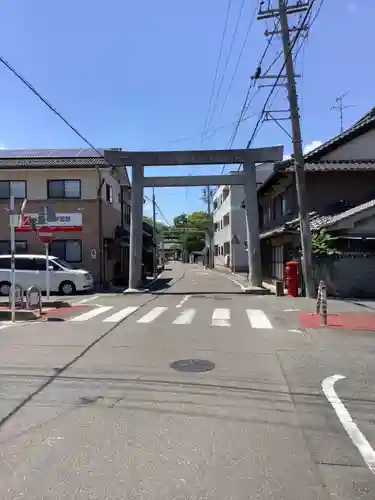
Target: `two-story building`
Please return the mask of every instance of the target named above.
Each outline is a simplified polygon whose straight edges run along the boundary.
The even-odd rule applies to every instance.
[[[10,246],[9,218],[7,212],[10,197],[14,196],[16,212],[20,209],[23,200],[27,199],[25,216],[35,217],[44,206],[53,207],[58,217],[59,230],[53,232],[53,239],[50,245],[50,253],[57,256],[76,267],[82,267],[90,271],[98,283],[112,282],[115,276],[118,281],[126,283],[128,275],[129,247],[128,237],[130,224],[130,187],[128,175],[125,167],[121,165],[109,165],[104,158],[104,151],[82,150],[2,150],[0,158],[0,205],[3,215],[0,219],[0,253],[9,253]],[[43,253],[44,249],[35,232],[21,226],[16,233],[16,251],[23,253]]]
[[[354,223],[359,227],[361,214],[368,219],[369,206],[366,202],[375,199],[375,107],[350,128],[309,153],[305,155],[306,189],[308,209],[311,216],[311,230],[331,226],[340,221],[341,239],[351,240],[343,231],[344,220],[348,230]],[[296,255],[300,244],[300,237],[298,221],[298,209],[293,160],[286,160],[276,166],[274,172],[258,191],[263,272],[263,276],[282,279],[286,260]],[[364,250],[372,244],[367,240],[368,234],[361,237],[361,248]],[[375,237],[375,223],[373,235]],[[355,247],[359,248],[357,242]]]

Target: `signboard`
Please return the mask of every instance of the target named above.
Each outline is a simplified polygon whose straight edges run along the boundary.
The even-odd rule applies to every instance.
[[[23,290],[21,286],[17,284],[15,286],[15,308],[18,309],[22,309],[24,304]],[[12,297],[11,288],[9,288],[9,307],[12,308]]]
[[[45,232],[78,232],[82,231],[83,227],[82,220],[82,213],[78,212],[74,213],[56,213],[56,221],[48,224],[49,225],[44,227]],[[25,214],[19,224],[15,228],[16,232],[28,232],[32,230],[31,218],[32,219],[38,220],[38,214]]]
[[[26,295],[26,308],[29,309],[37,309],[41,310],[42,308],[41,296],[41,292],[39,288],[35,286],[32,286],[27,290]]]

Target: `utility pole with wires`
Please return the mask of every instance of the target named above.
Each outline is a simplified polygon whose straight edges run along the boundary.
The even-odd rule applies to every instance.
[[[276,85],[281,85],[286,87],[288,92],[289,108],[288,112],[291,122],[296,186],[299,210],[301,242],[302,252],[302,268],[305,285],[305,289],[306,297],[313,298],[316,296],[316,290],[312,266],[312,246],[308,207],[307,203],[306,184],[302,139],[296,85],[296,76],[294,66],[292,48],[290,37],[290,32],[299,32],[308,30],[308,20],[314,0],[298,1],[296,4],[290,5],[287,0],[277,0],[277,5],[273,8],[268,8],[262,11],[264,2],[261,3],[258,19],[278,18],[280,22],[280,31],[266,32],[266,35],[280,34],[282,39],[284,58],[285,75],[279,74],[278,76],[268,75],[259,76],[259,78],[277,78]],[[297,14],[306,11],[305,22],[297,27],[289,27],[288,19],[288,15]]]
[[[157,274],[157,238],[156,217],[156,203],[155,194],[155,190],[153,187],[152,194],[153,218],[153,238],[154,242],[153,253],[153,271],[155,277]]]
[[[208,268],[213,268],[214,266],[213,238],[213,219],[212,222],[212,227],[207,231],[206,235],[208,250]],[[211,218],[211,203],[213,195],[213,189],[209,186],[208,186],[204,188],[203,187],[201,200],[207,204],[207,214],[209,221]]]
[[[343,133],[344,129],[344,118],[343,120],[344,109],[350,108],[352,107],[356,107],[356,105],[344,105],[344,99],[348,94],[348,92],[345,93],[337,97],[336,98],[336,105],[331,107],[331,110],[337,110],[339,111],[340,119],[340,133]]]

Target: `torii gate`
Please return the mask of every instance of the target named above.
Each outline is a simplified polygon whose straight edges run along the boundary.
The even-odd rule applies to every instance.
[[[265,148],[233,150],[213,150],[150,152],[133,152],[110,150],[105,150],[105,157],[110,164],[122,165],[132,168],[130,244],[129,277],[129,291],[138,291],[141,285],[142,251],[143,191],[144,187],[178,187],[220,185],[243,185],[245,194],[245,207],[247,223],[249,278],[250,288],[260,288],[262,283],[257,192],[255,163],[280,162],[283,156],[283,145]],[[144,166],[161,166],[204,165],[208,164],[243,164],[243,172],[238,175],[219,175],[144,177]]]

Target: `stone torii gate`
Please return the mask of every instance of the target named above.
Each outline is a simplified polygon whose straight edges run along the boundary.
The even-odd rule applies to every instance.
[[[143,206],[143,188],[148,187],[178,187],[220,185],[243,185],[245,194],[245,206],[247,225],[249,276],[250,287],[257,288],[261,287],[262,282],[257,192],[255,163],[276,162],[281,161],[283,156],[283,145],[265,148],[233,150],[213,150],[150,152],[133,152],[110,150],[105,150],[105,157],[110,164],[123,165],[132,169],[130,242],[129,277],[129,291],[138,291],[141,285],[142,254]],[[237,175],[216,175],[144,177],[144,166],[160,166],[207,165],[209,164],[243,164],[243,172]]]

